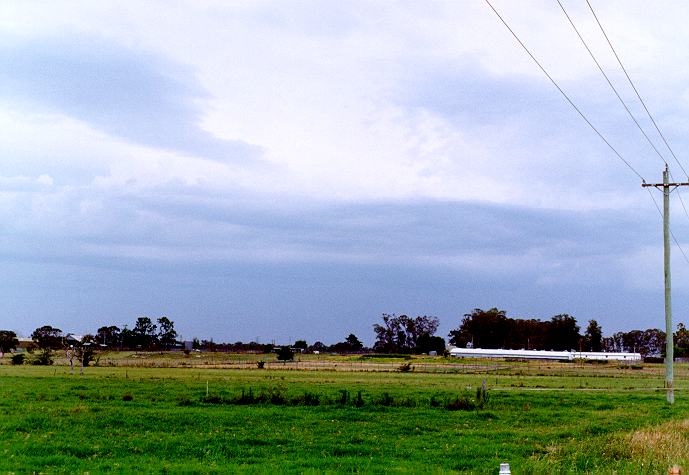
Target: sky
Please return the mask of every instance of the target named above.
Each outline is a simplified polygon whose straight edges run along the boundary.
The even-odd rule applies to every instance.
[[[471,309],[498,307],[511,317],[548,319],[563,312],[574,316],[583,329],[594,318],[605,332],[664,327],[662,247],[661,192],[647,187],[584,122],[528,56],[484,1],[159,1],[29,1],[0,3],[0,326],[26,336],[43,324],[79,334],[94,333],[101,325],[133,326],[138,316],[169,317],[182,338],[285,343],[300,339],[334,344],[353,332],[369,346],[382,313],[436,316],[440,322],[439,335],[446,336]],[[590,0],[602,25],[682,167],[689,167],[689,30],[689,4],[674,1]],[[663,163],[628,116],[572,29],[556,1],[490,1],[569,97],[641,177],[651,184],[662,180]],[[564,0],[563,5],[602,66],[679,181],[689,179],[664,146],[627,82],[584,0]],[[672,195],[673,262],[674,322],[689,322],[689,235],[689,190]]]

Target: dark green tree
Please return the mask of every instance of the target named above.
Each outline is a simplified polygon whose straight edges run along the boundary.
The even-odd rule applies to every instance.
[[[603,345],[602,329],[596,320],[591,319],[593,320],[589,320],[588,325],[586,331],[584,335],[584,341],[585,351],[592,351],[597,352],[602,351]]]
[[[552,317],[548,323],[547,332],[548,335],[547,340],[548,349],[564,351],[578,349],[578,344],[581,337],[577,323],[575,318],[567,314],[561,314]]]
[[[280,361],[289,361],[293,360],[294,356],[293,352],[289,346],[283,346],[278,349],[277,354],[277,359]]]
[[[145,349],[151,349],[157,342],[156,326],[149,317],[143,316],[137,318],[135,326],[132,331],[136,346]]]
[[[682,358],[683,357],[687,357],[689,354],[689,331],[681,321],[677,325],[677,329],[674,335],[674,356]]]
[[[308,347],[309,351],[313,352],[317,352],[321,353],[327,350],[328,348],[325,344],[320,341],[317,341]]]
[[[417,344],[419,339],[423,336],[433,336],[438,326],[439,322],[436,317],[420,316],[411,318],[406,315],[397,316],[393,314],[382,314],[382,324],[374,324],[374,330],[376,334],[376,341],[374,345],[374,350],[378,352],[393,353],[412,353],[417,351]]]
[[[126,326],[128,325],[124,325],[124,327],[121,331],[119,335],[120,341],[120,348],[125,349],[131,349],[137,347],[137,340],[136,336],[133,331]]]
[[[349,350],[353,352],[359,351],[363,349],[363,344],[358,338],[356,335],[350,333],[347,337],[344,342],[349,346]]]
[[[337,353],[350,353],[359,351],[363,348],[363,344],[361,342],[354,334],[351,334],[346,337],[344,341],[336,343],[330,347],[330,350]]]
[[[303,351],[307,349],[308,347],[308,345],[306,341],[302,339],[303,340],[296,340],[293,346],[294,348],[299,349]]]
[[[53,363],[52,355],[54,350],[59,349],[63,347],[63,339],[61,330],[48,325],[37,328],[32,334],[31,337],[39,350],[38,357],[34,360],[34,364],[43,365],[49,365]]]
[[[8,330],[0,330],[0,356],[16,348],[18,344],[18,340],[15,332]]]
[[[164,316],[157,319],[159,331],[158,332],[157,337],[160,344],[164,349],[168,350],[176,344],[177,333],[174,328],[174,322]]]
[[[420,337],[417,342],[416,351],[418,353],[423,353],[427,354],[434,351],[438,354],[443,354],[446,348],[445,340],[441,337],[437,336],[433,336],[425,334]]]
[[[638,352],[644,357],[660,357],[665,355],[665,332],[658,329],[649,329],[645,330],[632,330],[628,332],[618,332],[603,340],[604,351],[623,352]]]
[[[121,331],[119,327],[113,325],[111,326],[103,326],[98,329],[96,333],[96,339],[99,344],[101,344],[112,347],[118,346],[120,343],[120,333]]]
[[[506,348],[510,334],[508,320],[505,311],[494,308],[487,310],[476,308],[471,313],[465,314],[460,327],[449,332],[450,344],[460,347],[465,347],[470,343],[476,348]]]

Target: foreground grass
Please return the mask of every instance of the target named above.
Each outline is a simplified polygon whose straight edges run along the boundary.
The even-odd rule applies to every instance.
[[[232,370],[153,368],[88,368],[85,376],[69,376],[65,367],[0,367],[0,472],[121,472],[201,472],[370,472],[449,473],[456,472],[495,473],[500,462],[509,461],[514,473],[588,472],[593,473],[663,473],[671,463],[689,467],[687,393],[679,390],[675,407],[667,406],[656,371],[628,372],[586,367],[578,374],[554,366],[550,373],[516,364],[499,374],[365,373],[322,371]],[[478,408],[475,390],[487,381],[489,400]],[[453,406],[457,399],[468,403]]]

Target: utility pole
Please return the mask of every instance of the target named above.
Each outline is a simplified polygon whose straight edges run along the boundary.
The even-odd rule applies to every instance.
[[[667,393],[667,402],[674,405],[673,364],[673,333],[671,299],[671,282],[670,261],[671,252],[670,244],[669,211],[670,206],[669,201],[670,193],[680,186],[689,186],[689,183],[669,183],[669,170],[667,164],[663,173],[663,183],[659,184],[649,184],[643,183],[641,187],[654,187],[663,191],[663,225],[664,247],[664,270],[665,304],[666,342],[666,355],[665,359],[666,369],[666,380],[665,384]]]

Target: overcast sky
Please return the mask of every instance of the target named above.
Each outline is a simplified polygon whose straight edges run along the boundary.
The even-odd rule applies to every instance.
[[[473,308],[499,307],[510,316],[547,319],[562,312],[575,316],[583,328],[591,318],[600,321],[605,334],[636,328],[663,327],[662,222],[647,189],[570,107],[483,0],[435,2],[311,1],[192,1],[169,2],[5,1],[0,6],[0,325],[25,336],[46,323],[74,333],[92,333],[102,325],[132,326],[138,316],[169,316],[184,339],[339,342],[352,332],[369,345],[381,313],[438,316],[443,337]],[[606,31],[682,166],[689,166],[689,4],[683,2],[591,1]],[[635,170],[649,182],[660,182],[663,164],[624,111],[555,1],[494,1],[494,5],[548,71]],[[562,2],[600,62],[669,164],[676,180],[687,179],[644,116],[584,0]],[[673,251],[674,321],[689,322],[689,265],[676,246]],[[673,195],[672,227],[679,243],[689,251],[689,218]]]

